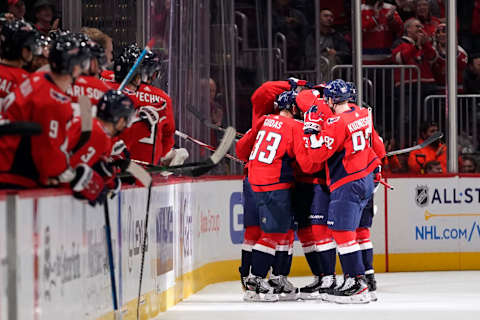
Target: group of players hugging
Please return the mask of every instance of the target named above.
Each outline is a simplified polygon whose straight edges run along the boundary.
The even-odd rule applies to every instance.
[[[242,248],[240,272],[245,301],[321,300],[339,303],[367,303],[377,300],[373,263],[373,251],[370,236],[373,214],[373,193],[379,181],[381,160],[386,154],[383,142],[374,129],[370,110],[356,105],[356,92],[354,84],[340,79],[334,80],[322,85],[313,86],[302,80],[291,78],[286,81],[271,81],[265,83],[255,91],[251,98],[253,110],[252,127],[236,144],[237,157],[247,162],[243,187],[244,201],[244,239]],[[287,279],[291,266],[295,230],[309,266],[314,276],[314,281],[305,287],[297,288]],[[342,282],[335,276],[336,254],[337,250],[344,276]]]
[[[57,31],[50,33],[49,38],[39,34],[27,21],[3,21],[0,25],[1,56],[0,67],[0,119],[1,123],[32,122],[39,123],[43,131],[38,135],[0,135],[0,189],[70,186],[75,196],[88,200],[93,204],[103,201],[108,193],[115,194],[120,188],[120,180],[115,174],[128,168],[130,159],[157,164],[161,161],[180,165],[187,156],[186,150],[173,149],[175,126],[170,97],[163,91],[151,84],[159,74],[161,61],[155,53],[149,52],[122,91],[117,90],[142,51],[135,45],[126,46],[114,62],[102,42],[112,39],[95,29],[80,33]],[[90,117],[91,128],[82,123],[81,100],[87,101],[87,112],[95,113],[95,117]],[[25,71],[31,68],[33,59],[39,52],[48,63],[38,70]],[[113,66],[113,71],[106,70],[108,65]]]

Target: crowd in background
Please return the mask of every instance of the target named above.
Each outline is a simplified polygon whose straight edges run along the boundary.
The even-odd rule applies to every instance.
[[[364,64],[414,64],[419,66],[423,92],[445,93],[446,35],[445,0],[362,0],[362,59]],[[352,62],[351,0],[331,1],[320,1],[321,9],[319,13],[320,35],[318,40],[315,35],[315,1],[305,0],[273,0],[273,34],[281,31],[287,38],[287,70],[306,70],[314,68],[316,58],[315,54],[317,42],[320,46],[321,55],[327,60],[329,68],[338,64],[348,64]],[[480,21],[480,0],[457,0],[457,16],[462,18],[457,20],[458,40],[458,53],[457,60],[459,93],[480,94]],[[3,5],[1,18],[9,20],[29,20],[45,37],[51,31],[61,27],[54,4],[48,0],[28,1],[28,8],[24,0],[8,0]],[[420,154],[410,154],[410,158],[401,163],[396,159],[391,159],[387,166],[391,172],[429,173],[446,172],[446,146],[442,143],[430,146],[432,152],[423,150]],[[225,107],[219,104],[216,98],[220,94],[214,79],[210,79],[210,119],[213,124],[225,126]],[[464,155],[459,160],[459,171],[469,173],[477,172],[476,155]],[[30,72],[34,71],[48,63],[44,49],[33,53],[34,57]],[[428,137],[428,125],[439,127],[430,121],[418,128],[422,140]],[[107,37],[104,47],[110,62],[113,48],[111,39]],[[386,140],[387,150],[398,147]],[[218,140],[218,133],[212,132],[212,141]]]

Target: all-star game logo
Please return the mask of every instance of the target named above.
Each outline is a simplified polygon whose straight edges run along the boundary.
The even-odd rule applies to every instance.
[[[423,207],[427,205],[429,196],[428,195],[428,187],[425,185],[417,185],[416,189],[415,190],[415,199],[416,203],[419,207]]]

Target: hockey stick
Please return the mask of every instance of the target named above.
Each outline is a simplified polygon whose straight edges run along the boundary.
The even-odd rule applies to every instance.
[[[111,232],[108,201],[108,196],[104,202],[104,206],[105,228],[105,232],[107,251],[110,274],[111,288],[113,304],[114,314],[114,319],[117,319],[118,315],[118,303],[116,285],[114,265],[113,254],[113,250]]]
[[[438,131],[426,139],[421,143],[411,147],[397,150],[386,153],[386,157],[389,157],[395,155],[407,153],[416,150],[421,149],[434,142],[442,138],[443,137],[443,133]]]
[[[32,122],[5,122],[0,124],[0,136],[5,135],[22,135],[27,136],[40,134],[42,131],[40,124]]]
[[[131,79],[135,71],[138,67],[147,53],[149,51],[150,51],[153,46],[155,42],[155,38],[151,38],[150,40],[145,47],[128,73],[121,83],[118,89],[116,90],[121,91],[122,91],[129,82]]]
[[[224,136],[221,141],[220,145],[216,148],[214,153],[207,159],[203,161],[190,163],[174,166],[157,166],[146,162],[135,160],[131,160],[138,164],[145,165],[149,173],[157,173],[166,171],[170,171],[178,174],[182,174],[190,176],[198,176],[208,171],[217,165],[225,155],[226,155],[234,140],[235,134],[235,129],[232,127],[228,127]],[[120,177],[126,177],[121,175],[120,175]]]
[[[188,111],[189,111],[199,120],[205,125],[209,128],[222,132],[225,132],[226,129],[217,125],[214,124],[209,121],[196,109],[192,106],[191,105],[187,105],[186,107]],[[244,134],[237,132],[236,133],[236,138],[242,138]]]
[[[91,102],[89,98],[85,96],[79,96],[78,99],[79,113],[81,121],[81,134],[79,139],[77,143],[72,150],[72,154],[77,152],[80,148],[84,146],[90,138],[92,129],[92,109]]]
[[[191,141],[192,142],[211,151],[215,151],[219,148],[216,149],[216,148],[196,139],[188,135],[177,130],[175,132],[176,135],[185,140]],[[224,156],[229,159],[243,164],[245,162],[227,153]],[[233,128],[234,127],[228,127],[225,131],[225,135],[229,128]],[[234,139],[237,134],[236,130],[234,133]]]

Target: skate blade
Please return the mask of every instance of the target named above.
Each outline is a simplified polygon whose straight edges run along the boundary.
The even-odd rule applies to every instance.
[[[276,302],[280,299],[279,298],[277,294],[261,294],[263,293],[258,294],[254,292],[250,291],[246,291],[243,297],[243,300],[247,302]]]
[[[323,294],[318,293],[320,292],[309,293],[301,292],[299,295],[299,299],[306,300],[323,300]]]
[[[278,295],[279,301],[295,301],[299,299],[299,295],[296,293],[282,293]]]
[[[378,298],[375,291],[371,292],[370,293],[370,301],[374,302],[378,301]]]
[[[370,295],[367,291],[366,293],[363,293],[350,296],[331,296],[329,297],[334,297],[334,302],[338,304],[365,304],[370,303],[371,299],[370,300]]]

